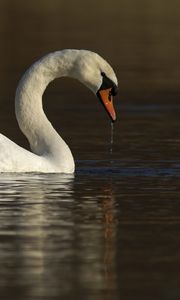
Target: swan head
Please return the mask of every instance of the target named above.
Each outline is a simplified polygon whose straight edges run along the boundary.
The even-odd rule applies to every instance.
[[[118,89],[118,84],[116,76],[111,66],[100,56],[96,53],[86,50],[79,50],[79,54],[75,62],[73,70],[73,75],[90,89],[99,98],[110,118],[113,123],[116,119],[116,115],[115,110],[113,104],[113,96],[117,95]]]

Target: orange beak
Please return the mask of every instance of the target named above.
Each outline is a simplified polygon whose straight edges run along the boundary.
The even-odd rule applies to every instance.
[[[107,88],[109,89],[103,89],[98,91],[98,96],[100,99],[107,112],[110,117],[113,123],[116,119],[116,115],[115,110],[113,104],[113,97],[111,93],[112,88]]]

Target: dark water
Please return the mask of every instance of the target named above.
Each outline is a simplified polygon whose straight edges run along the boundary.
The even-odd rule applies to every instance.
[[[127,120],[121,122],[125,125],[118,134],[115,129],[113,155],[108,152],[110,145],[98,145],[94,152],[88,150],[88,144],[83,148],[90,160],[83,159],[76,161],[76,173],[72,175],[53,174],[43,175],[39,174],[1,175],[0,180],[0,292],[3,299],[133,299],[178,299],[180,294],[179,280],[180,248],[180,239],[179,235],[180,225],[180,191],[179,187],[180,177],[180,161],[176,153],[179,142],[175,135],[179,119],[174,118],[171,128],[172,136],[168,137],[168,130],[161,131],[158,126],[166,128],[167,116],[169,109],[165,110],[160,107],[152,109],[140,106],[135,109],[130,107],[123,110]],[[101,139],[97,130],[91,142]],[[79,130],[82,139],[86,140],[84,130]],[[174,115],[178,114],[180,107],[175,107]]]
[[[89,91],[74,80],[63,79],[51,84],[44,98],[44,106],[49,118],[71,147],[76,161],[76,171],[74,175],[52,174],[0,174],[0,299],[17,300],[56,299],[119,300],[143,299],[152,300],[175,300],[180,298],[180,187],[180,150],[179,123],[180,117],[178,56],[179,50],[179,2],[159,1],[87,1],[77,1],[70,4],[65,1],[16,1],[0,0],[0,12],[2,25],[0,31],[1,44],[0,79],[0,122],[1,132],[27,148],[27,142],[21,134],[15,121],[13,98],[18,79],[26,68],[37,58],[50,51],[65,48],[84,48],[96,51],[101,54],[112,63],[119,79],[120,95],[115,102],[118,120],[114,125],[113,145],[111,145],[111,125],[99,103]]]

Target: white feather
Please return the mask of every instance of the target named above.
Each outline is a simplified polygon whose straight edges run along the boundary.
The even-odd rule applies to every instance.
[[[29,141],[32,152],[26,150],[16,144],[0,133],[0,172],[37,172],[54,173],[58,172],[69,173],[74,173],[74,160],[71,152],[68,146],[55,130],[47,118],[43,110],[42,103],[42,96],[48,84],[57,77],[68,76],[78,79],[95,93],[96,93],[102,82],[101,71],[105,72],[107,76],[117,84],[117,80],[113,70],[107,62],[97,54],[86,50],[78,50],[68,49],[48,54],[32,65],[25,73],[20,81],[16,91],[15,104],[16,115],[20,128]]]

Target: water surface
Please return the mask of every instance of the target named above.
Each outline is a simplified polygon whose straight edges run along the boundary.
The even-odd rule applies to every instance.
[[[171,157],[168,151],[170,146],[175,153],[179,144],[173,134],[169,142],[166,131],[159,133],[156,122],[161,122],[161,126],[166,126],[167,113],[170,109],[152,108],[139,106],[139,108],[124,108],[127,117],[122,131],[117,133],[115,129],[113,153],[108,152],[111,144],[100,143],[94,154],[86,148],[86,154],[90,159],[76,160],[76,171],[75,175],[51,174],[0,174],[0,289],[2,299],[122,299],[134,299],[134,295],[140,299],[178,299],[180,293],[178,276],[180,257],[179,253],[180,241],[179,234],[180,218],[179,214],[180,206],[179,201],[180,161],[174,153]],[[91,143],[94,143],[99,135],[98,131]],[[154,126],[150,126],[152,117],[155,121]],[[150,132],[156,130],[153,139]],[[171,131],[176,130],[176,126],[172,125]],[[146,117],[141,118],[142,110]],[[116,142],[121,137],[121,144]],[[80,134],[85,135],[83,128]],[[172,122],[177,123],[175,117]],[[135,130],[138,126],[142,130]]]

